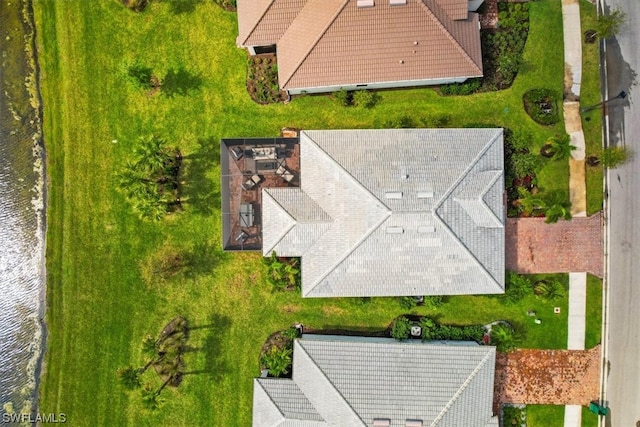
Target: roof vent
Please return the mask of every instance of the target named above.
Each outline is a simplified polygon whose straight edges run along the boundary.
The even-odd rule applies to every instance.
[[[373,427],[389,427],[390,425],[390,419],[374,419],[373,422]]]
[[[404,5],[406,4],[406,0],[390,0],[390,5],[393,6],[400,5]]]
[[[434,198],[434,194],[433,191],[419,191],[417,194],[417,198],[420,199]]]
[[[405,423],[405,426],[408,427],[422,427],[423,425],[423,424],[422,420],[419,420],[407,419]]]
[[[357,7],[373,7],[374,5],[374,0],[357,0]]]
[[[385,193],[385,198],[388,199],[401,199],[403,195],[403,193],[399,191],[390,191]]]
[[[423,233],[434,233],[435,231],[435,227],[431,225],[424,225],[422,226],[418,226],[417,232],[422,234]]]
[[[404,233],[404,229],[402,227],[398,226],[388,226],[386,229],[386,233],[389,234],[402,234]]]

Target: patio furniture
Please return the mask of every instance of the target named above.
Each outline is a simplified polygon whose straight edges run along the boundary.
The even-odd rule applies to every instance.
[[[230,152],[232,156],[235,160],[240,160],[243,156],[244,158],[244,150],[241,148],[237,146],[230,148]]]
[[[254,179],[249,179],[245,181],[241,186],[243,190],[250,190],[254,188],[256,184],[257,183],[252,180]]]
[[[290,182],[293,180],[294,176],[291,172],[287,171],[282,175],[282,177],[285,181]]]
[[[236,241],[242,243],[243,243],[248,239],[249,235],[244,231],[240,231],[236,237],[235,238]]]
[[[271,159],[275,159],[277,158],[276,154],[276,150],[275,147],[254,147],[253,149],[252,147],[253,157],[254,159],[259,160]]]
[[[257,174],[254,174],[251,178],[252,181],[257,185],[262,181],[262,177]]]
[[[273,160],[269,159],[267,160],[256,160],[255,162],[255,166],[256,170],[258,173],[263,172],[269,172],[271,173],[277,169],[279,165],[277,161],[274,158]]]

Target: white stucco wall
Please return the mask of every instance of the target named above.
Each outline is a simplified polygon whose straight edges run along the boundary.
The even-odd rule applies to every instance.
[[[343,89],[350,91],[366,89],[376,89],[397,88],[406,87],[425,86],[438,85],[452,83],[459,83],[463,82],[469,78],[478,77],[482,76],[469,76],[467,77],[449,78],[400,81],[372,83],[361,85],[341,85],[321,87],[303,88],[290,88],[286,89],[290,95],[297,95],[305,93],[311,94],[316,93],[321,93],[334,92]]]

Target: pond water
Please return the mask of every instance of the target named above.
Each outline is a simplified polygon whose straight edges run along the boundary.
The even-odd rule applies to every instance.
[[[35,70],[33,58],[33,32],[30,0],[0,1],[0,405],[0,415],[7,413],[32,413],[36,411],[38,380],[45,336],[44,315],[45,280],[44,257],[45,213],[44,208],[44,152],[41,141],[39,103],[35,82]]]

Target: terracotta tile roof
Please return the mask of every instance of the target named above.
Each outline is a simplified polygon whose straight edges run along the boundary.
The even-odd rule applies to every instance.
[[[482,76],[482,69],[478,17],[476,13],[469,13],[466,20],[453,20],[450,15],[458,17],[460,0],[407,0],[407,5],[391,6],[388,0],[376,0],[374,7],[358,8],[356,0],[308,0],[307,4],[292,23],[278,43],[279,78],[281,87],[287,89],[445,78]]]
[[[467,19],[468,15],[468,0],[436,0],[436,3],[443,9],[450,19],[457,20],[463,20]]]
[[[237,40],[237,44],[243,46],[263,46],[276,44],[307,2],[307,0],[245,0],[238,2],[237,8],[239,27],[239,36]]]

